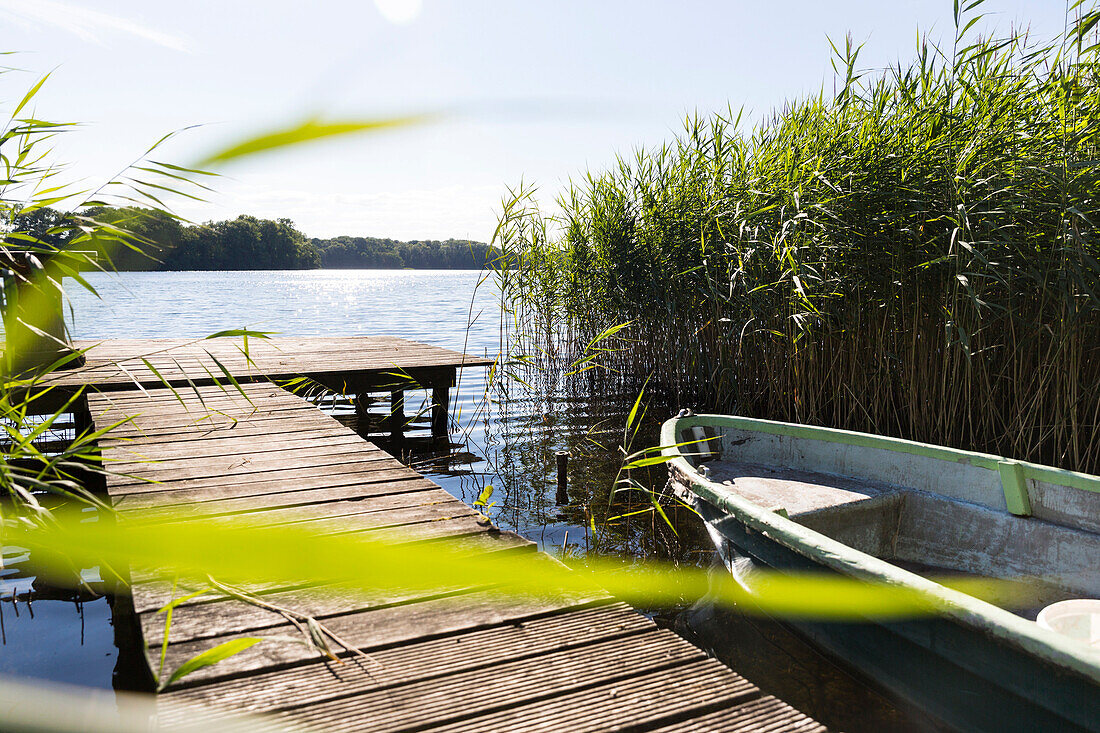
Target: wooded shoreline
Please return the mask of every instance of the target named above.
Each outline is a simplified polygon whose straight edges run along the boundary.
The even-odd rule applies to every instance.
[[[103,263],[118,271],[183,271],[304,269],[482,269],[500,254],[496,249],[482,242],[455,239],[402,241],[389,238],[340,236],[328,239],[308,238],[288,219],[269,220],[246,215],[229,220],[192,225],[163,211],[136,207],[97,207],[75,213],[66,213],[44,207],[19,217],[16,228],[54,246],[63,247],[76,229],[73,222],[82,219],[103,223],[114,238],[100,237]]]

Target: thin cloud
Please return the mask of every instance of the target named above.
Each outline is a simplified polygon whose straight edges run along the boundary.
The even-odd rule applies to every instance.
[[[119,33],[127,34],[169,49],[184,52],[191,52],[190,45],[186,39],[148,27],[128,19],[54,0],[0,0],[0,11],[24,25],[48,25],[67,31],[86,41],[103,45],[102,34]]]
[[[412,22],[419,16],[422,6],[421,0],[375,0],[376,8],[385,19],[394,24],[400,25]]]

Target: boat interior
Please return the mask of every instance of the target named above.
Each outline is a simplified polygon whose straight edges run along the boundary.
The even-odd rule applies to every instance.
[[[1032,499],[1031,515],[1021,517],[1008,511],[998,472],[922,456],[900,455],[892,451],[707,426],[704,445],[691,460],[707,479],[766,509],[776,511],[809,528],[860,551],[936,579],[959,575],[1015,580],[991,585],[985,599],[1030,619],[1045,605],[1069,598],[1100,597],[1100,494],[1030,481],[1027,487]],[[697,432],[685,439],[704,437]]]

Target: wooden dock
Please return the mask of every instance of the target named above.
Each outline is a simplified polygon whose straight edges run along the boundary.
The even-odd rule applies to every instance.
[[[85,365],[52,373],[40,383],[53,389],[44,408],[55,407],[74,390],[87,385],[100,392],[159,388],[166,385],[184,389],[228,383],[227,373],[240,382],[283,380],[304,377],[333,392],[356,396],[379,392],[390,393],[392,433],[403,424],[403,391],[417,387],[431,391],[433,436],[442,437],[446,434],[450,389],[455,386],[457,368],[492,365],[493,361],[395,337],[373,336],[368,337],[292,337],[254,338],[80,340],[73,347],[84,351]]]
[[[344,664],[333,663],[305,644],[266,641],[183,679],[163,692],[163,722],[197,722],[229,713],[262,713],[278,726],[399,731],[446,730],[819,731],[822,726],[757,687],[675,635],[602,592],[547,592],[545,597],[505,601],[482,586],[442,588],[433,593],[382,591],[369,595],[306,589],[299,584],[254,590],[267,602],[313,616],[370,658],[341,652]],[[296,524],[322,533],[367,533],[373,538],[450,539],[477,553],[534,551],[532,542],[490,526],[473,510],[301,398],[259,378],[242,386],[248,397],[197,378],[189,363],[175,358],[180,372],[155,370],[188,386],[175,392],[146,382],[144,392],[123,386],[146,376],[131,360],[165,341],[104,343],[96,352],[131,359],[125,370],[90,361],[83,374],[103,377],[87,399],[91,417],[99,426],[132,416],[102,446],[112,470],[141,477],[111,476],[107,489],[124,522],[129,515],[168,521],[245,515],[260,525]],[[393,339],[294,339],[276,351],[234,361],[217,357],[239,379],[251,379],[258,364],[268,376],[317,375],[322,383],[343,383],[347,393],[376,384],[388,374],[441,373],[475,362],[460,354]],[[294,627],[278,612],[220,596],[194,598],[174,609],[165,669],[230,639],[243,636],[294,636]],[[133,577],[132,612],[154,659],[159,653],[165,615],[156,612],[173,597],[171,587],[154,577]],[[324,350],[338,341],[349,347],[334,356]],[[204,357],[189,345],[194,364]],[[371,347],[357,354],[352,342]],[[204,706],[202,712],[172,704]]]

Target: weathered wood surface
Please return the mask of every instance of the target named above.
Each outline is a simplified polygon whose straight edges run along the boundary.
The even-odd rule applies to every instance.
[[[87,349],[85,366],[56,372],[45,378],[44,383],[60,387],[92,385],[99,390],[133,389],[136,383],[146,387],[161,387],[164,379],[174,386],[206,385],[225,379],[222,366],[240,381],[290,378],[305,375],[337,391],[353,393],[368,387],[377,388],[399,380],[401,375],[407,375],[424,386],[434,386],[453,377],[455,367],[490,365],[492,361],[433,346],[388,336],[361,336],[357,337],[294,337],[248,338],[246,356],[243,337],[223,337],[211,339],[120,339],[96,341],[82,340],[73,344],[79,349]]]
[[[817,723],[759,689],[701,651],[602,592],[547,592],[543,597],[505,600],[484,586],[452,586],[430,592],[390,589],[369,593],[306,586],[306,581],[292,585],[258,585],[249,589],[271,603],[313,616],[370,658],[340,652],[343,664],[332,663],[304,644],[267,641],[183,679],[161,694],[163,722],[193,724],[229,713],[263,714],[277,727],[372,730],[733,730],[818,731]],[[89,394],[89,409],[98,427],[131,418],[103,443],[105,463],[134,477],[111,476],[107,489],[122,515],[175,523],[197,517],[225,519],[244,515],[258,524],[297,523],[321,533],[356,532],[408,541],[410,537],[459,539],[470,552],[533,552],[533,543],[488,525],[470,508],[307,403],[267,382],[242,385],[248,398],[213,385],[184,390],[115,391]],[[294,636],[295,630],[280,614],[252,605],[207,594],[175,607],[164,668],[239,636]],[[149,573],[133,573],[133,612],[155,660],[163,640],[164,616],[156,611],[173,597],[171,585]]]

